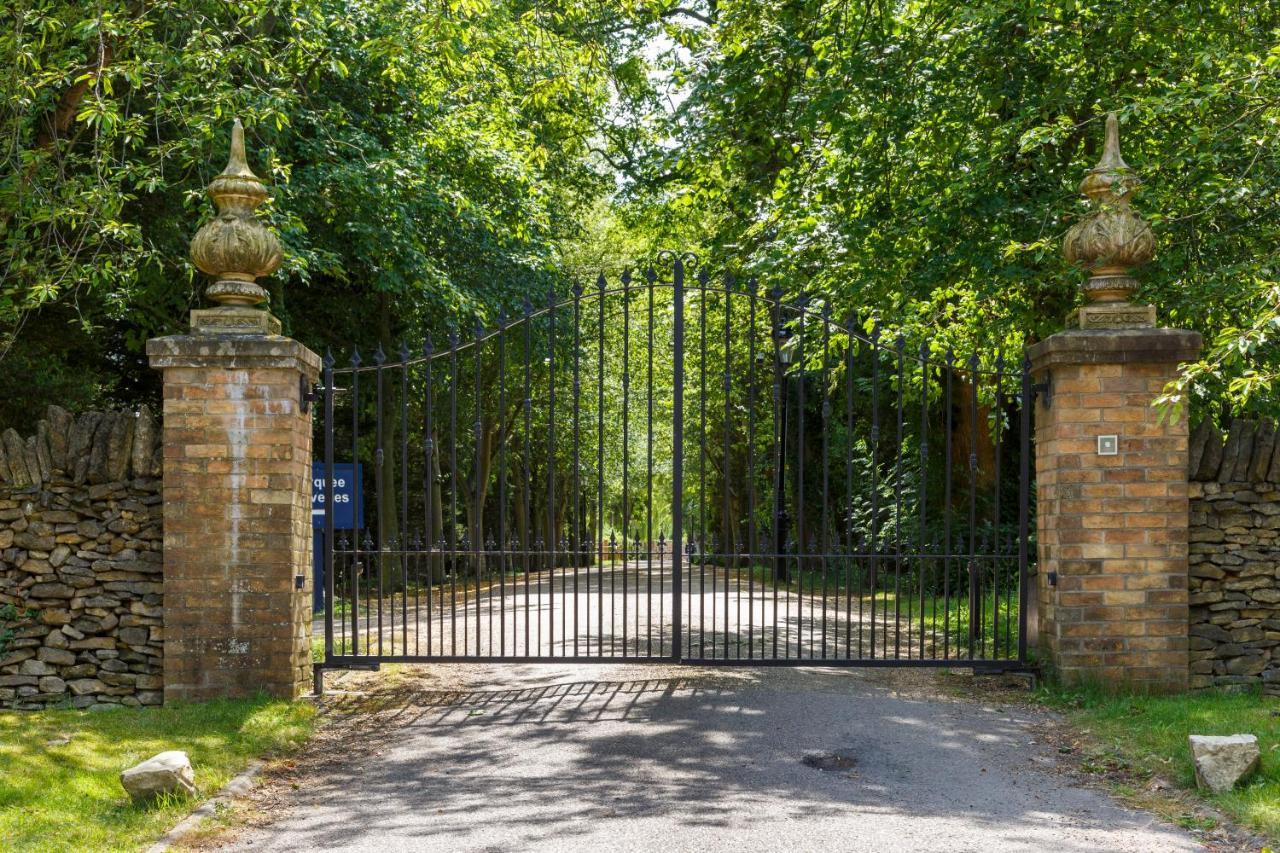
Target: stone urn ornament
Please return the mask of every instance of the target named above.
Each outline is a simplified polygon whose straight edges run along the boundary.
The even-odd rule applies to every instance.
[[[280,322],[265,309],[270,294],[255,280],[270,275],[278,269],[283,257],[279,239],[257,218],[256,209],[270,197],[263,183],[252,171],[247,163],[242,122],[236,118],[232,131],[230,155],[226,168],[208,185],[207,192],[219,212],[195,234],[190,247],[191,257],[198,268],[213,279],[204,294],[219,307],[193,310],[191,317],[192,332],[199,334],[280,334]]]
[[[1067,260],[1085,269],[1090,276],[1082,286],[1086,302],[1074,315],[1081,329],[1101,329],[1150,328],[1155,326],[1155,308],[1151,305],[1133,305],[1130,300],[1139,283],[1131,272],[1154,257],[1155,241],[1151,228],[1131,207],[1131,199],[1142,182],[1121,156],[1117,115],[1113,111],[1106,116],[1104,149],[1101,159],[1086,175],[1078,188],[1089,200],[1091,209],[1086,217],[1071,227],[1064,238],[1063,251]]]

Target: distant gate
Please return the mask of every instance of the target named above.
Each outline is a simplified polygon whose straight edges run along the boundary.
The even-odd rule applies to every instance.
[[[888,339],[860,317],[836,318],[824,301],[783,302],[779,289],[704,272],[686,281],[693,257],[662,253],[664,268],[525,304],[519,314],[387,354],[354,352],[343,366],[326,357],[322,392],[325,501],[324,667],[342,668],[388,661],[648,661],[729,664],[1016,666],[1025,660],[1030,503],[1030,377],[1022,357],[1009,366],[998,354],[938,352],[927,342]],[[365,497],[363,527],[340,530],[333,514],[333,465],[358,462]]]

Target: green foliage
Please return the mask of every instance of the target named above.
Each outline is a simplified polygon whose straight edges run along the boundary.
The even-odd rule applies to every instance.
[[[147,337],[179,330],[202,285],[186,258],[186,241],[211,210],[200,192],[220,164],[231,115],[246,120],[253,166],[275,186],[265,214],[286,245],[285,267],[270,283],[274,308],[289,332],[317,349],[399,344],[478,316],[487,322],[531,296],[679,245],[787,284],[788,294],[827,299],[836,317],[856,315],[940,352],[1010,353],[1062,327],[1082,277],[1061,259],[1060,238],[1085,209],[1075,186],[1100,153],[1102,111],[1120,110],[1124,153],[1148,183],[1136,204],[1157,229],[1159,256],[1141,277],[1164,322],[1203,331],[1209,347],[1166,396],[1169,406],[1270,411],[1279,364],[1280,290],[1272,260],[1280,229],[1275,200],[1280,8],[1260,2],[1129,0],[988,0],[964,4],[758,0],[683,4],[467,0],[438,6],[398,0],[164,0],[20,1],[0,12],[0,57],[6,67],[0,202],[0,383],[0,421],[17,424],[47,400],[130,402],[156,394],[140,350]]]
[[[201,191],[222,163],[232,115],[246,121],[252,166],[275,186],[265,215],[286,246],[286,263],[271,283],[273,308],[291,333],[313,346],[417,340],[449,309],[489,314],[516,291],[544,289],[557,279],[559,241],[571,236],[608,182],[590,162],[586,139],[607,102],[602,45],[574,7],[552,12],[525,3],[472,0],[435,6],[396,0],[255,0],[230,5],[220,0],[109,0],[92,6],[66,0],[20,0],[0,13],[0,59],[8,70],[0,129],[5,144],[0,180],[0,355],[24,374],[23,408],[2,412],[6,424],[17,423],[48,401],[133,400],[156,393],[139,353],[147,337],[179,331],[202,286],[187,258],[187,240],[212,210]],[[49,352],[49,339],[69,345],[68,358]]]
[[[830,297],[838,317],[851,310],[879,313],[886,326],[944,349],[1020,352],[1023,346],[1062,328],[1083,276],[1061,260],[1060,238],[1085,209],[1075,187],[1100,154],[1103,111],[1120,110],[1124,155],[1148,183],[1136,204],[1156,228],[1159,250],[1139,297],[1157,304],[1163,323],[1202,330],[1209,344],[1203,362],[1190,367],[1168,401],[1215,405],[1225,393],[1237,407],[1269,411],[1280,357],[1274,343],[1280,309],[1273,257],[1280,227],[1274,189],[1280,176],[1274,150],[1280,97],[1280,8],[1271,3],[1138,0],[990,0],[965,4],[730,0],[714,4],[708,24],[679,18],[665,22],[672,39],[688,47],[663,56],[664,68],[684,80],[683,98],[668,114],[630,188],[636,207],[674,212],[697,211],[705,251],[734,256],[791,281],[791,291]]]

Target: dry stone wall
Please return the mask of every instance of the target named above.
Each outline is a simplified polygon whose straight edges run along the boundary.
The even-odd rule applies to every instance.
[[[140,412],[72,414],[52,405],[32,436],[24,438],[11,429],[0,434],[0,707],[31,709],[68,704],[74,707],[160,705],[163,696],[162,547],[161,458],[156,421],[145,407]]]
[[[1190,502],[1189,572],[1190,634],[1190,683],[1193,688],[1265,686],[1267,693],[1280,694],[1280,443],[1275,422],[1266,419],[1258,421],[1234,420],[1226,434],[1208,420],[1194,430],[1189,446]]]

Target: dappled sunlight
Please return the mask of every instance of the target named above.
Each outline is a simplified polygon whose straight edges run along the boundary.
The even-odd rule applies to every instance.
[[[0,838],[5,849],[34,849],[56,837],[69,850],[120,850],[142,838],[155,837],[186,814],[193,804],[184,800],[160,801],[141,806],[132,805],[118,781],[120,771],[165,750],[180,749],[189,753],[202,797],[212,793],[256,756],[280,753],[300,744],[310,732],[314,710],[310,705],[263,699],[221,700],[201,705],[173,704],[158,708],[99,711],[56,710],[0,713]]]
[[[295,808],[253,843],[256,848],[278,837],[300,846],[356,847],[371,831],[427,849],[599,849],[617,838],[609,826],[651,827],[631,839],[670,837],[673,847],[711,845],[727,831],[757,847],[782,847],[805,820],[805,838],[837,850],[857,839],[872,815],[885,836],[922,848],[967,827],[1006,849],[1039,850],[1053,838],[1055,850],[1101,850],[1113,831],[1134,832],[1143,822],[1090,792],[1063,786],[1061,780],[1032,766],[1032,756],[1046,752],[1027,731],[1037,714],[909,695],[893,677],[825,668],[716,670],[656,666],[462,665],[406,669],[396,687],[328,700],[335,713],[360,707],[375,714],[369,727],[379,754],[375,759],[354,748],[351,759],[321,773],[295,796]],[[855,756],[851,769],[828,774],[804,765],[804,755],[835,750]],[[1178,836],[1147,828],[1148,840],[1167,849],[1189,849]],[[359,779],[360,798],[350,797],[352,778]],[[1049,831],[1065,824],[1073,828],[1066,836]]]

